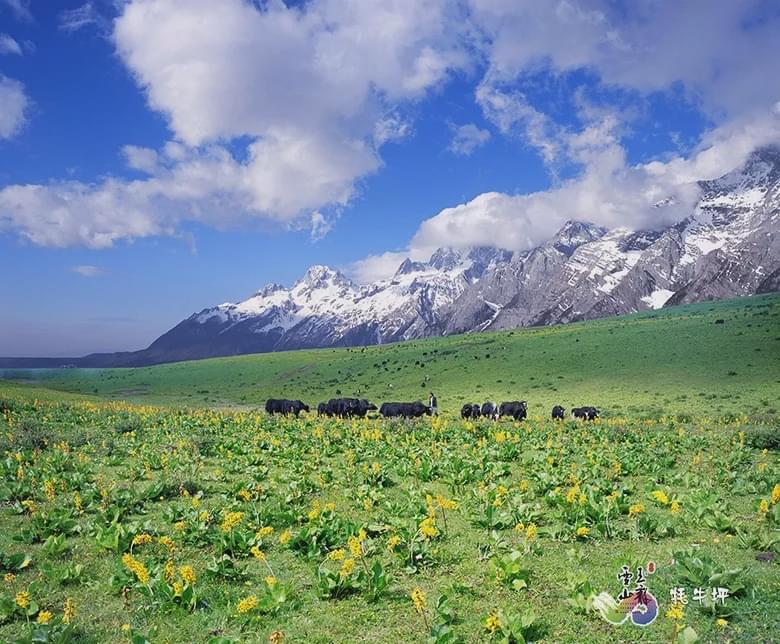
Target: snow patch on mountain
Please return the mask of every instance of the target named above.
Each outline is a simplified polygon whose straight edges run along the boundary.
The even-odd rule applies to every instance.
[[[669,299],[675,292],[667,289],[657,289],[647,296],[641,298],[651,309],[660,309]]]

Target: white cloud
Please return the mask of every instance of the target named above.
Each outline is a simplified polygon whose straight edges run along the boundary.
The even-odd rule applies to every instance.
[[[777,37],[780,16],[759,0],[740,2],[709,2],[702,0],[668,3],[645,0],[634,1],[628,10],[609,0],[552,0],[545,2],[514,0],[470,0],[473,18],[485,35],[490,78],[507,81],[542,69],[562,73],[579,69],[588,69],[597,73],[605,84],[638,90],[645,93],[665,90],[679,82],[712,113],[723,111],[734,116],[745,109],[775,101],[780,95],[780,79],[773,70],[780,53],[780,41]]]
[[[181,224],[193,220],[220,227],[258,220],[292,228],[309,227],[318,239],[360,190],[361,179],[382,168],[382,145],[409,136],[412,114],[422,99],[456,72],[467,69],[476,80],[474,100],[502,135],[518,137],[537,149],[553,171],[564,160],[581,166],[581,174],[546,191],[525,195],[484,194],[424,221],[412,243],[412,253],[429,246],[495,243],[521,249],[540,240],[566,218],[581,218],[609,225],[648,226],[682,216],[693,198],[691,184],[717,166],[735,166],[747,145],[761,145],[774,135],[765,115],[780,101],[780,77],[773,68],[780,57],[779,17],[758,0],[713,3],[695,0],[673,3],[639,0],[627,12],[610,0],[429,0],[317,0],[290,6],[278,0],[132,0],[120,3],[112,37],[118,54],[142,89],[151,108],[165,117],[173,138],[158,150],[128,145],[121,150],[129,167],[147,175],[137,180],[110,178],[93,183],[67,182],[13,186],[0,190],[0,230],[11,230],[40,245],[105,247],[125,238],[181,233]],[[553,111],[529,100],[528,79],[542,75],[554,79],[581,69],[605,87],[643,96],[678,88],[716,124],[690,159],[680,158],[629,166],[620,140],[626,114],[618,107],[579,103],[579,122],[556,122]],[[22,126],[28,100],[20,83],[0,76],[0,137],[12,136]],[[488,132],[468,123],[456,132],[450,149],[465,155],[487,140]],[[78,29],[98,15],[92,1],[63,15],[63,28]],[[676,197],[676,208],[651,209],[653,198]],[[20,0],[0,0],[23,16],[28,5]],[[374,266],[395,261],[394,252],[375,260]]]
[[[29,8],[29,0],[0,0],[0,4],[8,7],[18,20],[26,22],[32,21],[32,15]]]
[[[317,238],[333,223],[323,210],[337,212],[355,195],[359,179],[382,167],[379,149],[386,142],[403,138],[411,128],[396,108],[419,99],[467,61],[457,35],[449,30],[451,5],[445,0],[420,3],[415,0],[318,0],[296,8],[275,1],[262,5],[244,0],[134,0],[123,5],[113,36],[117,51],[145,93],[151,108],[165,115],[175,138],[160,151],[128,145],[122,151],[130,167],[150,176],[137,181],[110,179],[94,184],[68,182],[31,186],[9,186],[0,192],[0,228],[12,229],[36,243],[61,246],[75,244],[102,247],[128,237],[175,233],[182,221],[195,220],[218,226],[260,219],[294,227],[306,222]],[[89,2],[62,17],[64,28],[76,29],[91,21],[96,12]]]
[[[20,131],[26,120],[26,111],[29,105],[29,100],[24,90],[24,86],[20,82],[0,74],[0,139],[12,137]]]
[[[126,160],[128,166],[133,169],[149,174],[154,174],[158,169],[158,154],[155,150],[148,148],[131,145],[127,145],[122,148],[122,152]]]
[[[310,223],[311,237],[313,241],[318,241],[324,237],[331,229],[334,223],[319,211],[314,211],[311,215]]]
[[[490,138],[490,132],[477,126],[472,123],[459,126],[453,126],[453,138],[448,149],[455,154],[464,156],[468,156],[475,150],[485,144]]]
[[[102,275],[105,271],[100,267],[92,265],[80,265],[71,267],[71,271],[80,275],[84,277],[90,278],[95,277]]]
[[[108,25],[108,21],[97,9],[94,3],[91,0],[73,9],[62,11],[59,16],[59,28],[64,31],[71,33],[91,25],[95,25],[104,30]]]
[[[546,163],[550,164],[555,161],[560,151],[557,138],[560,134],[560,128],[548,117],[530,105],[524,95],[516,90],[508,90],[486,79],[477,87],[475,97],[486,118],[496,125],[504,135],[522,135],[528,143],[539,150]]]
[[[424,249],[415,248],[403,251],[390,251],[377,255],[368,256],[351,264],[347,269],[347,273],[360,283],[367,283],[387,278],[393,275],[404,260],[409,257],[415,260],[426,260],[430,258],[431,252],[425,253]]]
[[[22,49],[18,42],[14,38],[9,35],[4,33],[0,33],[0,55],[5,54],[9,54],[22,55]]]
[[[629,165],[615,133],[621,123],[610,114],[575,133],[568,133],[560,139],[568,156],[585,164],[582,174],[548,190],[519,195],[492,192],[480,194],[468,202],[445,209],[421,224],[406,250],[368,257],[353,264],[352,271],[360,281],[370,281],[391,276],[404,258],[426,259],[435,248],[446,246],[461,248],[485,245],[520,251],[529,250],[548,240],[570,219],[595,223],[611,228],[624,227],[635,230],[656,229],[674,224],[693,213],[700,191],[696,181],[716,178],[740,166],[757,147],[768,144],[780,144],[780,110],[743,116],[709,132],[689,157],[676,156],[667,160]]]

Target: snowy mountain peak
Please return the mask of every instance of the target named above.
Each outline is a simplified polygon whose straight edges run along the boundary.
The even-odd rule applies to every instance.
[[[593,241],[602,237],[607,233],[607,229],[595,225],[590,223],[568,220],[564,225],[556,234],[551,241],[553,247],[567,256],[571,256],[578,247],[586,243]]]
[[[453,269],[463,262],[463,257],[459,252],[452,248],[447,247],[437,249],[432,255],[428,263],[432,267],[442,271],[448,271]]]
[[[255,297],[267,297],[271,295],[276,292],[284,290],[284,286],[280,284],[276,283],[269,283],[260,290],[255,293]]]
[[[394,275],[397,276],[419,272],[424,271],[427,265],[421,262],[413,261],[409,258],[406,258],[401,264]]]
[[[324,265],[312,265],[306,272],[303,277],[295,284],[305,286],[312,289],[325,287],[332,284],[343,285],[350,285],[349,281],[343,274]]]

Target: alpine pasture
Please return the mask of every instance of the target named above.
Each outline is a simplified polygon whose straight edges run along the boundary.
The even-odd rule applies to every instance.
[[[0,381],[0,641],[233,642],[712,642],[773,641],[780,623],[780,475],[777,395],[780,378],[780,296],[763,296],[563,326],[436,339],[386,346],[236,357],[129,370],[61,371],[38,382]],[[338,394],[381,401],[425,399],[434,390],[443,415],[414,422],[272,417],[259,410],[267,397],[301,398],[311,406]],[[641,565],[659,613],[648,627],[610,624],[596,609],[602,597],[634,589]],[[529,418],[524,422],[463,421],[457,416],[463,402],[528,400]],[[595,422],[549,419],[554,405],[597,405],[603,417]],[[625,586],[618,576],[624,565],[633,577]]]

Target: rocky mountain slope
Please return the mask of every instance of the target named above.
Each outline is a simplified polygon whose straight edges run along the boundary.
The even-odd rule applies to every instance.
[[[589,224],[569,222],[551,241],[526,253],[516,254],[513,259],[463,291],[453,304],[444,332],[448,333],[561,323],[633,312],[675,304],[726,298],[777,289],[780,263],[780,149],[770,148],[754,152],[745,166],[718,179],[701,183],[702,196],[694,212],[685,221],[661,231],[605,230]]]
[[[446,248],[438,249],[427,262],[404,260],[392,278],[365,285],[358,285],[340,273],[325,266],[312,266],[300,280],[288,288],[272,283],[242,302],[222,304],[193,314],[156,340],[148,349],[131,353],[89,356],[78,361],[78,365],[136,365],[226,355],[306,348],[377,344],[436,335],[561,323],[640,311],[670,305],[774,291],[780,287],[780,148],[772,147],[754,151],[744,166],[717,179],[700,183],[702,197],[689,217],[672,227],[654,231],[610,230],[585,222],[568,222],[550,241],[520,254],[493,248],[478,248],[462,251]]]

